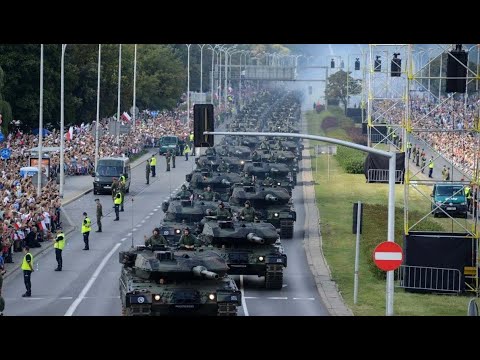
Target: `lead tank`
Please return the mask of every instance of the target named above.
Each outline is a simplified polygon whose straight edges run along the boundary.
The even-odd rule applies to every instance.
[[[237,306],[241,306],[241,293],[234,282],[227,274],[228,266],[225,260],[217,253],[213,251],[184,251],[165,248],[150,248],[143,246],[139,246],[129,251],[123,251],[119,253],[119,260],[122,266],[119,284],[120,297],[122,305],[122,314],[126,316],[157,316],[178,314],[179,315],[204,315],[237,316]]]
[[[256,275],[265,278],[265,287],[268,289],[281,289],[283,282],[283,268],[287,266],[287,257],[282,246],[276,230],[270,223],[251,223],[241,222],[208,220],[203,227],[203,231],[198,237],[199,241],[205,244],[214,246],[217,250],[225,259],[229,267],[228,274],[245,275]]]

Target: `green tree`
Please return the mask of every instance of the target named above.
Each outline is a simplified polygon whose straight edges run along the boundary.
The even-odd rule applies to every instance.
[[[359,79],[355,79],[350,76],[351,72],[346,72],[341,70],[329,76],[326,86],[326,95],[327,99],[339,99],[343,104],[346,113],[346,111],[348,100],[352,95],[357,95],[361,93],[362,89],[361,80]],[[348,90],[347,87],[347,82],[348,84]]]
[[[181,61],[176,55],[175,49],[168,45],[138,45],[137,56],[138,61],[137,68],[137,106],[142,108],[159,109],[167,108],[168,109],[175,107],[181,95],[186,89],[186,71]]]
[[[0,66],[0,113],[2,116],[2,120],[3,120],[1,125],[2,131],[5,135],[8,131],[8,127],[12,119],[12,111],[9,103],[3,99],[4,77],[4,73],[2,68]]]

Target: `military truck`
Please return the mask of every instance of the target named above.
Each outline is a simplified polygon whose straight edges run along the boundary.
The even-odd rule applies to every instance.
[[[128,316],[196,315],[237,316],[237,307],[242,303],[241,293],[234,282],[227,274],[229,268],[225,260],[217,253],[213,251],[195,251],[177,250],[161,247],[154,248],[142,246],[138,246],[130,251],[120,251],[119,256],[119,262],[123,265],[119,281],[119,289],[123,315]]]
[[[219,253],[226,261],[229,267],[228,274],[256,275],[260,277],[265,277],[265,287],[268,289],[281,289],[283,284],[283,268],[287,266],[287,255],[285,254],[276,230],[271,224],[265,223],[254,223],[210,220],[205,223],[202,233],[197,237],[206,245],[213,245]]]

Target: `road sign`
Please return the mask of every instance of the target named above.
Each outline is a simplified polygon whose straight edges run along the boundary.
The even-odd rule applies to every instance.
[[[3,133],[0,132],[0,142],[4,141],[5,137],[4,137]]]
[[[387,241],[380,244],[375,248],[374,253],[374,261],[378,268],[385,271],[391,271],[397,269],[402,263],[403,257],[402,248],[396,243]]]
[[[11,154],[11,150],[7,148],[3,148],[0,152],[0,157],[4,160],[6,160],[10,158]]]

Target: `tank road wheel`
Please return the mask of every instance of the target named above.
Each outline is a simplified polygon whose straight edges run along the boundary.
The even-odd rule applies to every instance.
[[[268,289],[274,289],[278,290],[282,289],[283,285],[283,265],[271,264],[267,264],[266,266],[265,283],[265,288]]]
[[[280,226],[280,235],[282,239],[289,239],[293,238],[294,233],[294,229],[293,225],[294,224],[289,221],[281,221]]]
[[[218,306],[217,315],[220,316],[237,316],[237,307],[235,304],[227,303],[219,303]]]

